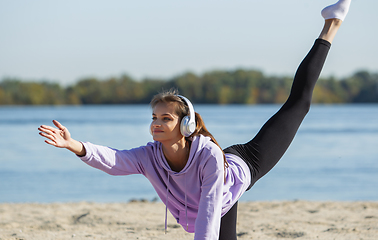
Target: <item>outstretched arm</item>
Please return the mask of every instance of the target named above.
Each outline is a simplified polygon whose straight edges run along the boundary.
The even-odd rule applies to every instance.
[[[48,139],[49,140],[45,140],[46,143],[59,148],[65,148],[76,154],[76,155],[83,156],[86,154],[86,150],[82,143],[76,140],[72,139],[70,134],[67,128],[62,125],[62,124],[55,120],[53,120],[53,124],[58,128],[55,128],[50,126],[42,125],[37,129],[41,132],[39,134],[44,137]]]
[[[76,140],[72,139],[68,129],[57,121],[53,119],[54,127],[43,125],[38,128],[40,132],[39,134],[47,139],[45,141],[46,143],[59,148],[65,148],[76,154],[82,161],[91,166],[112,175],[120,175],[139,174],[144,173],[144,168],[139,159],[148,159],[149,157],[147,151],[143,148],[134,149],[133,151],[125,150],[122,151],[103,146],[95,145],[88,142],[83,143]]]

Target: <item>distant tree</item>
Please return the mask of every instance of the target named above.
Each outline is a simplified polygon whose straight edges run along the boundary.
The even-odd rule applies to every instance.
[[[7,104],[40,105],[44,104],[49,105],[64,104],[64,91],[59,84],[46,82],[23,82],[19,80],[15,79],[7,79],[1,82],[0,87],[2,90],[1,104]]]

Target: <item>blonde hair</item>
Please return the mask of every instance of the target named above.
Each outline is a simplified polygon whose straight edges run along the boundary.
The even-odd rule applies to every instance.
[[[174,102],[176,107],[175,108],[175,112],[179,117],[179,123],[185,116],[189,115],[189,108],[185,102],[182,98],[178,96],[178,92],[175,88],[170,90],[161,92],[153,97],[150,103],[151,108],[153,108],[159,103],[169,103]],[[207,129],[201,115],[196,112],[195,113],[196,129],[189,137],[201,135],[210,137],[212,142],[213,142],[219,147],[223,154],[224,162],[224,168],[228,168],[228,163],[226,159],[225,155],[222,149],[216,140],[213,136]]]

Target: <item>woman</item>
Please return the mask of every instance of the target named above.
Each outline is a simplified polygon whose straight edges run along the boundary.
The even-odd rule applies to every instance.
[[[85,163],[113,175],[142,174],[147,177],[166,206],[166,214],[168,209],[186,231],[195,233],[195,239],[236,239],[236,228],[237,202],[243,193],[252,187],[254,183],[268,172],[280,159],[290,144],[309,109],[314,86],[319,76],[333,39],[348,11],[351,0],[340,0],[335,4],[323,9],[322,14],[325,20],[324,28],[308,54],[300,65],[296,73],[289,98],[277,113],[267,121],[256,136],[246,144],[239,144],[226,148],[223,152],[213,137],[207,130],[199,114],[195,113],[189,100],[172,92],[165,92],[154,97],[150,103],[153,111],[150,129],[154,142],[131,150],[118,150],[72,139],[68,130],[57,121],[53,121],[56,128],[45,126],[40,127],[40,135],[47,138],[46,143],[62,148],[66,148],[79,156]]]

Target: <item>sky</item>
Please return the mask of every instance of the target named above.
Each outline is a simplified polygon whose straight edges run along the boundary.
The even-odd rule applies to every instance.
[[[320,33],[324,21],[320,14],[322,8],[335,2],[335,0],[199,0],[65,0],[0,0],[0,80],[6,78],[16,78],[27,81],[40,81],[45,80],[68,85],[88,77],[103,79],[120,76],[126,74],[137,80],[148,78],[159,78],[168,79],[186,72],[192,72],[199,75],[207,71],[216,70],[234,70],[239,68],[259,70],[268,76],[278,75],[293,76],[297,67]],[[323,77],[333,76],[337,78],[347,77],[359,70],[378,72],[378,33],[376,24],[378,23],[378,0],[352,0],[350,11],[334,41],[322,74]]]

